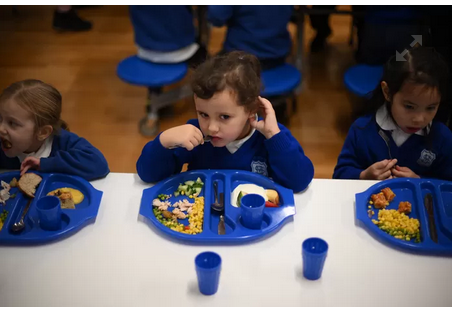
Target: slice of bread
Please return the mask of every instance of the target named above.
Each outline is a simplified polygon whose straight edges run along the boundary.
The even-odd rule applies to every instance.
[[[35,193],[38,186],[41,182],[42,181],[42,177],[34,173],[26,173],[19,179],[18,184],[18,188],[26,195],[31,198],[35,198]]]

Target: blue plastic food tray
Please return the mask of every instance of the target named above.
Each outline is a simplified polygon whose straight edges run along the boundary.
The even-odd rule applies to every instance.
[[[8,211],[8,215],[0,234],[0,244],[37,244],[52,241],[63,238],[72,234],[81,228],[94,221],[97,215],[102,196],[102,192],[94,188],[90,183],[79,177],[60,174],[50,174],[36,173],[43,178],[35,194],[35,198],[32,201],[28,212],[25,218],[25,229],[21,232],[17,234],[10,231],[10,226],[19,221],[23,211],[29,199],[19,191],[17,187],[10,190],[10,194],[16,194],[15,198],[7,200],[5,205],[0,205],[0,214],[4,209]],[[62,229],[55,231],[47,231],[40,228],[36,205],[37,200],[51,191],[63,187],[68,187],[80,190],[84,195],[84,200],[73,209],[62,209]],[[15,177],[19,179],[21,173],[17,172],[0,173],[0,179],[8,183]]]
[[[181,173],[161,182],[154,186],[144,190],[140,208],[140,214],[150,220],[154,226],[164,233],[176,239],[201,243],[227,243],[232,244],[255,240],[275,232],[283,225],[286,220],[295,214],[295,209],[293,192],[275,183],[268,178],[251,172],[230,170],[201,170]],[[204,210],[203,229],[201,233],[193,235],[176,232],[161,224],[156,218],[153,213],[152,201],[160,194],[173,194],[169,200],[173,203],[187,197],[183,196],[174,197],[173,192],[177,189],[179,184],[189,180],[196,180],[199,176],[204,183],[203,189],[200,195],[204,197]],[[244,227],[241,222],[240,209],[231,205],[231,193],[239,184],[252,183],[268,189],[275,189],[280,195],[280,206],[275,208],[266,208],[261,229],[255,230]],[[211,210],[211,205],[214,201],[213,181],[218,182],[218,192],[224,192],[225,216],[226,235],[218,235],[219,215]],[[179,220],[180,223],[188,224],[187,220]]]
[[[426,254],[451,254],[452,250],[452,183],[448,181],[428,179],[419,179],[397,178],[390,180],[386,180],[376,184],[371,187],[364,192],[356,194],[356,216],[373,236],[385,243],[398,248],[410,251],[419,252]],[[370,218],[367,212],[371,195],[378,193],[387,186],[396,194],[395,198],[386,209],[398,209],[399,202],[404,201],[409,201],[412,206],[412,213],[408,216],[419,219],[420,227],[421,242],[417,244],[414,240],[406,241],[395,238],[383,231],[376,225],[372,222],[372,218],[378,220],[378,210],[371,205],[374,215]],[[428,216],[424,203],[424,199],[427,193],[432,193],[435,222],[438,239],[438,243],[433,242],[430,235]]]

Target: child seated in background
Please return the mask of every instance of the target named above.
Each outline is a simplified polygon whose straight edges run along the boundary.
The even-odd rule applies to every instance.
[[[239,50],[255,55],[261,63],[262,70],[266,70],[283,64],[291,49],[291,39],[287,28],[293,12],[293,6],[289,5],[209,5],[207,12],[207,20],[216,27],[228,26],[222,52],[223,53]]]
[[[260,66],[258,59],[252,55],[242,52],[232,52],[208,60],[197,68],[193,76],[192,86],[198,119],[189,120],[187,124],[169,129],[158,135],[156,139],[146,144],[137,162],[137,170],[141,179],[146,182],[157,182],[181,171],[183,164],[188,163],[188,170],[205,169],[235,169],[255,172],[271,178],[277,183],[296,192],[304,190],[312,180],[314,173],[313,165],[289,130],[277,122],[274,110],[270,102],[259,96],[261,87]],[[257,114],[261,110],[265,119],[258,119]],[[210,136],[210,143],[204,143],[204,136]]]
[[[440,54],[431,48],[420,47],[411,50],[405,55],[406,61],[398,61],[395,56],[391,57],[385,65],[383,76],[379,85],[373,92],[370,102],[372,113],[356,120],[350,129],[334,171],[333,178],[382,180],[395,177],[434,178],[448,180],[452,180],[452,139],[451,132],[443,123],[433,120],[441,103],[444,103],[447,89],[448,69]]]
[[[66,123],[61,120],[62,97],[58,90],[42,81],[30,79],[14,83],[5,89],[0,96],[0,136],[1,140],[0,169],[20,169],[22,175],[30,169],[46,173],[60,173],[76,175],[88,180],[92,180],[106,176],[109,172],[107,161],[99,150],[94,147],[86,140],[69,131]]]
[[[204,61],[207,55],[206,47],[197,43],[196,33],[193,21],[193,12],[191,6],[179,5],[130,5],[129,10],[130,16],[134,32],[135,42],[138,48],[138,57],[145,60],[156,63],[174,63],[187,62],[190,67],[195,67]]]

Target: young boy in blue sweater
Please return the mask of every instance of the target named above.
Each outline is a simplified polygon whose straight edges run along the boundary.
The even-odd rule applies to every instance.
[[[437,52],[430,48],[419,47],[411,50],[405,55],[407,61],[397,61],[394,55],[385,65],[383,77],[379,85],[373,93],[371,101],[374,112],[356,120],[350,129],[338,160],[333,177],[343,179],[361,179],[382,180],[396,177],[431,178],[447,180],[452,180],[452,139],[451,132],[443,123],[433,120],[441,103],[444,103],[447,87],[448,67]]]
[[[0,97],[0,137],[1,141],[0,164],[0,169],[21,169],[21,176],[30,169],[48,173],[64,173],[79,176],[87,180],[92,180],[106,176],[109,172],[107,161],[99,150],[94,147],[86,140],[66,130],[67,126],[60,118],[62,106],[62,98],[60,93],[53,87],[38,80],[25,80],[13,84],[4,90]]]
[[[188,163],[188,170],[205,169],[233,169],[251,171],[271,178],[276,182],[296,192],[304,190],[312,180],[314,173],[314,167],[297,141],[283,125],[277,123],[273,107],[269,101],[259,96],[261,84],[260,73],[260,65],[257,58],[244,52],[232,52],[227,54],[210,59],[198,67],[194,74],[192,85],[198,119],[190,120],[187,124],[164,131],[154,140],[146,144],[137,162],[137,170],[141,179],[146,182],[157,182],[181,171],[183,164]],[[257,119],[256,113],[260,110],[264,111],[264,119]],[[210,136],[210,143],[204,143],[204,136]]]

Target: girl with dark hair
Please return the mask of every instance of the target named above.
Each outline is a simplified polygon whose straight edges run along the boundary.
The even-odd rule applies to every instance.
[[[417,178],[424,177],[451,180],[452,176],[452,140],[451,131],[442,123],[434,120],[435,116],[447,93],[448,68],[441,55],[431,48],[419,47],[409,51],[405,56],[406,61],[398,61],[395,56],[390,58],[384,67],[383,76],[380,83],[372,93],[369,102],[371,113],[356,120],[350,129],[336,165],[333,177],[343,179],[365,179],[380,180],[397,177],[412,177]]]

